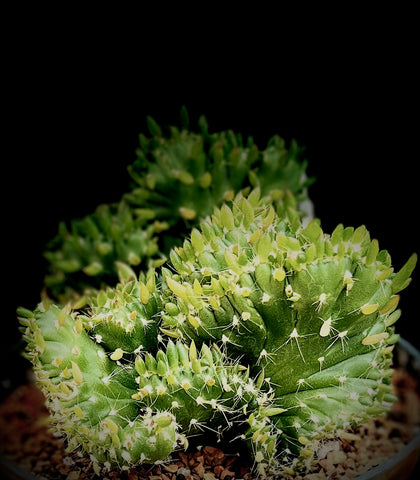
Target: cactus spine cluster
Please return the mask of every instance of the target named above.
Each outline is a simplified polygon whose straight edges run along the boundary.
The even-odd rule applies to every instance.
[[[326,439],[347,435],[350,430],[373,416],[383,415],[395,399],[391,386],[393,348],[398,339],[394,326],[400,315],[399,294],[410,282],[417,258],[414,253],[398,273],[393,270],[390,256],[369,234],[364,225],[356,228],[338,225],[330,235],[324,232],[318,219],[307,220],[299,208],[299,201],[291,191],[263,186],[268,176],[253,182],[258,186],[241,190],[242,180],[234,186],[238,193],[219,196],[223,189],[211,191],[211,183],[229,150],[232,173],[243,159],[243,175],[248,175],[256,152],[252,145],[239,155],[230,135],[216,135],[212,141],[194,134],[173,129],[171,139],[162,139],[160,130],[151,122],[152,139],[143,139],[140,166],[134,166],[141,189],[133,192],[130,200],[142,198],[142,217],[147,209],[157,212],[152,216],[170,227],[178,225],[190,193],[203,186],[204,175],[213,212],[196,202],[197,220],[187,236],[170,250],[167,264],[138,273],[121,260],[114,263],[120,283],[91,292],[86,302],[59,304],[45,297],[34,311],[19,309],[18,313],[27,348],[25,355],[32,362],[37,381],[44,392],[54,425],[68,440],[69,449],[79,449],[89,455],[97,472],[114,464],[127,469],[138,463],[163,462],[173,451],[188,446],[188,436],[212,430],[220,439],[227,430],[233,431],[249,445],[259,475],[286,475],[311,469],[319,447]],[[171,175],[175,191],[186,195],[165,203],[157,193],[168,180],[164,165],[184,174]],[[159,161],[148,171],[141,170],[152,151]],[[211,171],[204,152],[213,152]]]

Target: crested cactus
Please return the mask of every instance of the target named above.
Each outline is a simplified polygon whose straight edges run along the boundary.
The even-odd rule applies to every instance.
[[[199,120],[200,133],[189,132],[186,110],[182,109],[183,128],[170,127],[168,138],[150,116],[148,122],[151,138],[140,135],[140,147],[137,151],[137,159],[128,169],[132,179],[132,188],[124,194],[120,202],[110,205],[101,205],[94,213],[71,222],[70,226],[62,223],[57,234],[48,245],[45,254],[48,264],[48,273],[44,281],[51,295],[63,302],[74,293],[81,293],[90,287],[99,288],[105,284],[114,284],[117,277],[115,262],[123,262],[134,267],[146,268],[159,265],[173,246],[179,244],[182,237],[188,233],[189,229],[212,212],[214,206],[220,206],[224,201],[231,200],[238,191],[257,185],[265,195],[271,194],[273,199],[277,199],[283,189],[288,189],[302,202],[307,201],[306,188],[313,180],[305,178],[306,162],[301,160],[302,149],[293,140],[287,150],[284,140],[277,136],[272,137],[264,150],[259,150],[251,138],[244,142],[242,136],[231,131],[209,133],[206,121],[203,117]]]
[[[138,463],[152,463],[163,461],[175,450],[187,446],[188,436],[206,431],[215,432],[219,437],[243,417],[240,422],[245,425],[244,412],[270,403],[273,391],[261,388],[263,376],[256,383],[250,376],[249,368],[240,365],[238,361],[229,359],[215,344],[211,348],[204,343],[198,351],[193,341],[188,345],[157,336],[156,331],[160,300],[155,284],[153,270],[137,279],[129,274],[130,270],[125,268],[122,275],[124,280],[115,288],[99,292],[85,311],[72,310],[70,306],[60,307],[45,298],[34,311],[19,308],[18,313],[27,347],[25,356],[32,362],[37,383],[45,395],[55,430],[65,436],[70,450],[78,450],[89,455],[96,472],[113,465],[128,468]]]
[[[62,308],[46,300],[33,312],[21,309],[19,313],[30,359],[58,430],[67,436],[70,448],[80,448],[89,454],[95,466],[117,464],[128,468],[136,463],[160,461],[185,442],[188,434],[211,430],[220,434],[238,422],[243,426],[248,415],[248,430],[240,434],[253,451],[257,471],[262,475],[309,468],[319,445],[328,438],[344,435],[354,426],[387,411],[394,399],[390,383],[393,344],[399,339],[393,328],[399,317],[399,292],[408,285],[417,259],[413,254],[399,272],[394,272],[388,252],[381,250],[364,226],[356,228],[339,225],[331,235],[324,233],[317,218],[305,223],[291,192],[281,194],[275,210],[271,195],[262,197],[259,187],[246,196],[239,192],[229,205],[225,203],[193,229],[182,245],[170,251],[170,263],[157,274],[153,269],[138,276],[128,265],[117,263],[121,283],[93,294],[84,310],[74,310],[68,305]]]
[[[188,117],[184,108],[182,112],[183,126],[181,130],[172,126],[168,137],[164,136],[161,129],[152,118],[148,116],[148,121],[151,138],[140,135],[140,147],[137,151],[137,159],[129,168],[129,172],[137,185],[125,198],[134,204],[153,212],[157,218],[163,220],[176,229],[177,237],[181,231],[185,231],[184,222],[202,219],[211,214],[214,206],[220,206],[223,202],[232,200],[235,194],[246,187],[259,187],[264,195],[286,189],[290,190],[299,199],[305,198],[304,189],[310,182],[305,178],[306,163],[300,160],[302,149],[293,141],[287,150],[284,140],[277,136],[272,136],[264,150],[259,150],[251,137],[244,141],[242,136],[230,130],[209,134],[207,122],[203,116],[199,121],[200,133],[188,132]]]
[[[132,354],[136,351],[155,351],[158,341],[158,316],[161,310],[161,297],[156,287],[155,272],[152,268],[146,274],[142,272],[138,280],[134,272],[126,265],[120,264],[119,269],[119,276],[121,280],[115,288],[108,287],[88,297],[89,308],[85,308],[84,313],[79,315],[78,319],[82,321],[84,326],[94,338],[96,342],[101,344],[110,351],[121,351]]]
[[[176,448],[179,436],[175,419],[169,410],[165,410],[153,412],[149,410],[140,411],[132,396],[137,389],[132,372],[111,354],[110,356],[102,346],[93,341],[83,327],[83,323],[72,311],[43,303],[33,312],[20,310],[21,324],[25,326],[25,337],[29,346],[28,357],[32,361],[37,381],[46,397],[52,420],[57,430],[67,437],[69,450],[79,448],[88,453],[97,470],[99,463],[109,464],[118,463],[122,465],[134,463],[139,460],[152,462],[166,457]]]
[[[389,255],[362,225],[356,228],[338,225],[330,235],[324,232],[318,219],[308,219],[301,205],[305,197],[305,163],[299,161],[300,150],[294,142],[287,151],[281,138],[273,137],[264,151],[230,131],[210,134],[204,119],[199,120],[200,134],[187,131],[188,119],[184,109],[182,130],[172,127],[167,138],[152,118],[148,119],[151,138],[141,135],[137,161],[128,169],[136,185],[118,204],[99,207],[94,214],[73,222],[69,230],[63,225],[45,254],[51,265],[45,282],[56,302],[45,297],[35,310],[17,310],[26,346],[25,356],[32,362],[37,383],[44,392],[54,427],[67,438],[69,450],[79,450],[90,456],[96,472],[115,464],[125,469],[137,464],[164,461],[173,451],[188,446],[188,436],[212,432],[220,438],[228,429],[249,445],[257,474],[285,476],[309,471],[320,446],[331,438],[351,436],[352,429],[374,416],[385,414],[395,399],[391,386],[393,348],[399,337],[394,327],[402,312],[398,308],[400,293],[409,283],[418,258],[414,253],[397,273]],[[105,285],[116,277],[120,282],[114,287]],[[74,291],[85,294],[75,301]]]
[[[208,217],[200,225],[201,232],[194,228],[182,247],[175,247],[170,254],[171,263],[176,272],[163,268],[164,291],[166,295],[165,311],[162,317],[163,331],[170,336],[193,339],[197,342],[201,340],[219,340],[253,360],[257,360],[266,342],[268,327],[253,303],[257,303],[265,310],[272,310],[271,291],[265,291],[263,286],[256,288],[256,278],[266,280],[270,275],[279,280],[286,274],[280,258],[272,270],[269,266],[269,257],[275,254],[271,245],[274,225],[281,231],[290,229],[290,224],[300,224],[300,214],[296,208],[296,203],[290,194],[283,197],[284,220],[276,222],[277,216],[269,198],[265,197],[260,201],[260,189],[256,189],[246,198],[240,193],[235,197],[231,210],[225,203],[220,209],[215,208],[212,218]]]
[[[285,208],[282,217],[277,216],[271,205],[259,200],[259,190],[254,190],[247,198],[238,193],[230,208],[226,205],[214,210],[213,216],[203,221],[200,230],[194,229],[182,247],[171,251],[171,259],[175,272],[163,269],[166,286],[165,311],[162,318],[164,332],[174,337],[198,341],[212,339],[221,342],[229,353],[246,357],[250,364],[258,366],[270,380],[276,396],[276,406],[284,410],[270,419],[273,429],[268,437],[277,436],[286,453],[309,463],[316,450],[317,443],[387,411],[394,398],[390,384],[393,345],[399,340],[393,328],[400,315],[399,292],[408,285],[417,259],[415,253],[398,273],[394,271],[388,251],[379,250],[377,239],[372,241],[364,225],[358,228],[338,226],[331,235],[324,233],[318,220],[312,220],[304,226],[297,211],[291,206]],[[268,420],[260,415],[256,426],[250,421],[254,436]],[[272,461],[260,444],[258,460],[269,465]]]
[[[125,201],[109,205],[105,204],[98,206],[95,212],[80,219],[73,219],[68,227],[65,222],[61,222],[56,237],[49,242],[44,255],[48,262],[48,273],[45,278],[45,285],[57,298],[66,299],[94,288],[100,288],[102,283],[109,283],[114,284],[118,274],[118,262],[133,266],[140,265],[144,259],[154,258],[159,264],[158,238],[157,234],[168,227],[162,223],[156,222],[151,223],[142,215],[138,215]]]
[[[164,350],[159,350],[155,357],[147,353],[144,358],[137,356],[135,360],[135,368],[139,376],[137,377],[138,391],[132,397],[148,407],[155,409],[170,408],[175,416],[182,432],[195,433],[208,429],[217,432],[219,436],[233,425],[233,414],[239,414],[243,408],[252,408],[256,405],[268,403],[270,399],[266,392],[261,391],[256,383],[249,376],[249,370],[236,362],[231,363],[215,344],[211,349],[204,343],[199,353],[193,341],[187,346],[181,342],[174,343],[169,339]]]

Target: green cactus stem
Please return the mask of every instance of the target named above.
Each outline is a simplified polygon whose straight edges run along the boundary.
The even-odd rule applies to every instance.
[[[245,412],[270,403],[274,392],[267,386],[261,390],[262,376],[257,383],[249,376],[249,369],[230,359],[215,346],[211,348],[204,344],[199,352],[193,342],[187,345],[157,336],[157,314],[162,309],[153,270],[135,279],[127,266],[121,275],[123,280],[116,288],[99,292],[86,313],[56,306],[46,299],[33,312],[22,308],[18,310],[23,337],[27,344],[25,355],[32,363],[36,380],[45,396],[54,429],[67,438],[68,450],[79,450],[90,457],[97,474],[103,466],[118,465],[125,469],[140,463],[153,463],[164,461],[173,451],[188,445],[187,436],[213,431],[219,437],[236,423],[242,425],[246,422]]]
[[[151,463],[164,460],[173,451],[187,444],[187,435],[211,431],[220,435],[235,425],[254,456],[255,468],[260,475],[286,475],[310,471],[320,445],[328,439],[348,435],[354,427],[387,412],[395,399],[391,385],[393,348],[398,339],[394,326],[402,313],[398,308],[401,291],[408,286],[418,258],[414,253],[400,270],[395,272],[388,251],[380,250],[378,241],[371,238],[365,226],[355,228],[338,225],[330,235],[322,231],[319,219],[306,220],[290,190],[263,195],[259,186],[246,195],[241,191],[194,227],[181,246],[172,248],[168,264],[157,272],[152,269],[138,275],[127,263],[115,262],[120,284],[94,293],[83,310],[74,306],[59,307],[45,299],[34,312],[23,309],[18,311],[27,347],[26,357],[32,362],[37,381],[45,394],[56,429],[67,437],[70,450],[79,448],[90,456],[98,472],[101,465],[117,464],[127,469],[138,462]]]
[[[155,222],[150,222],[142,215],[138,215],[125,201],[114,204],[108,205],[100,205],[95,212],[82,218],[72,220],[69,227],[63,221],[59,227],[58,234],[48,243],[44,255],[48,262],[48,272],[45,278],[45,285],[53,296],[64,301],[78,293],[82,293],[92,288],[100,288],[104,282],[114,284],[118,274],[117,261],[133,266],[139,266],[143,260],[153,258],[158,261],[159,257],[157,242],[157,234],[167,227],[163,223]]]
[[[105,284],[114,285],[117,277],[116,262],[122,262],[133,267],[144,268],[161,264],[173,246],[179,244],[182,237],[203,218],[212,212],[214,206],[220,206],[224,201],[231,200],[238,191],[258,186],[264,195],[270,194],[275,201],[284,189],[289,189],[299,201],[307,201],[306,187],[313,181],[305,176],[307,163],[301,159],[302,149],[293,141],[287,150],[284,140],[277,136],[272,137],[264,150],[259,150],[251,138],[244,142],[242,136],[231,131],[209,133],[206,121],[203,116],[199,121],[200,132],[195,133],[188,130],[188,116],[184,108],[181,113],[183,128],[169,127],[169,136],[165,136],[154,120],[149,117],[148,122],[151,138],[140,135],[140,147],[137,151],[137,160],[128,168],[133,184],[118,203],[99,206],[95,212],[82,218],[71,221],[69,225],[61,223],[57,234],[48,244],[44,255],[48,262],[45,283],[50,295],[64,304],[70,297],[76,297],[87,290],[100,288]]]
[[[275,287],[286,275],[282,256],[277,257],[277,252],[272,249],[273,237],[278,232],[288,232],[301,226],[300,213],[296,208],[295,198],[289,193],[282,196],[282,202],[278,204],[283,213],[283,221],[277,216],[269,197],[260,198],[260,189],[254,189],[247,198],[240,193],[234,198],[231,209],[226,203],[220,208],[215,208],[212,216],[202,221],[199,230],[194,228],[181,247],[174,248],[170,254],[172,269],[162,268],[165,303],[161,330],[166,334],[175,338],[192,339],[198,343],[204,340],[222,341],[233,352],[247,356],[249,361],[258,361],[271,330],[279,328],[271,318],[275,316],[277,306],[276,295],[280,295],[281,289],[273,291],[271,284]],[[277,258],[272,267],[273,255]]]
[[[273,475],[278,475],[281,471],[278,459],[279,438],[282,432],[273,424],[271,417],[284,413],[284,408],[269,406],[256,409],[249,415],[248,420],[249,427],[246,433],[242,435],[242,439],[246,441],[251,452],[254,460],[253,470],[262,478],[266,478]]]
[[[165,458],[176,448],[181,440],[175,418],[169,410],[152,411],[141,411],[132,396],[137,391],[133,373],[100,345],[91,339],[83,326],[83,322],[75,313],[44,302],[33,312],[19,308],[20,321],[24,331],[24,338],[28,343],[26,357],[32,362],[37,383],[47,398],[47,406],[51,414],[51,421],[57,431],[67,438],[69,450],[80,449],[84,454],[88,453],[97,471],[100,464],[109,465],[113,464],[130,465],[140,462],[152,463]]]
[[[258,405],[264,405],[270,402],[272,391],[262,391],[253,379],[249,375],[249,369],[236,362],[230,362],[215,344],[210,349],[206,344],[202,344],[201,351],[197,350],[194,341],[188,346],[179,341],[175,343],[169,340],[164,350],[160,349],[154,357],[147,352],[144,357],[136,356],[135,367],[137,374],[138,391],[133,397],[145,406],[160,409],[170,409],[176,417],[182,432],[195,433],[208,430],[216,432],[219,436],[233,425],[233,418],[241,415],[242,411],[252,410]]]
[[[310,462],[315,454],[317,442],[347,430],[387,411],[394,400],[390,383],[392,372],[392,349],[398,338],[393,329],[401,313],[398,308],[399,292],[408,285],[418,257],[414,253],[399,272],[395,272],[388,252],[379,248],[377,240],[371,239],[364,225],[358,228],[338,226],[331,235],[324,233],[317,219],[304,225],[293,206],[285,207],[282,217],[277,216],[272,206],[259,199],[259,191],[255,190],[246,198],[238,194],[230,206],[224,205],[201,223],[200,230],[194,229],[181,248],[171,251],[172,270],[162,270],[166,286],[165,312],[162,316],[164,332],[175,337],[197,341],[211,338],[220,341],[231,355],[243,355],[250,363],[264,369],[276,393],[276,405],[285,411],[271,418],[278,434],[282,449]]]
[[[146,273],[141,272],[138,280],[135,273],[128,265],[118,264],[120,281],[115,288],[108,287],[88,297],[89,306],[84,309],[85,314],[79,314],[78,319],[83,321],[84,326],[91,336],[94,336],[96,342],[101,344],[108,350],[112,351],[116,350],[131,353],[138,351],[153,351],[157,348],[159,315],[162,307],[160,294],[156,286],[156,277],[155,270],[151,269]]]
[[[153,118],[147,117],[151,138],[140,135],[140,147],[137,151],[137,159],[128,169],[137,186],[125,197],[129,202],[149,212],[154,212],[156,218],[172,226],[169,234],[173,232],[177,243],[191,226],[212,213],[214,206],[219,206],[225,201],[230,201],[241,190],[248,187],[259,187],[264,195],[275,194],[281,190],[288,189],[300,200],[306,199],[306,187],[313,181],[307,179],[305,174],[307,163],[301,160],[302,150],[293,140],[287,150],[284,140],[278,136],[274,136],[269,140],[265,149],[261,151],[250,136],[247,140],[230,130],[210,134],[205,117],[199,118],[199,132],[188,131],[188,115],[184,108],[181,113],[183,122],[181,129],[173,126],[169,127],[169,135],[165,136]],[[166,240],[166,247],[172,247],[175,239]]]

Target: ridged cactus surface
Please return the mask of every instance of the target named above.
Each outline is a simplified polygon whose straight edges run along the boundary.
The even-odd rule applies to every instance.
[[[216,345],[208,346],[204,343],[198,350],[193,342],[187,344],[157,335],[156,328],[160,303],[154,283],[154,271],[138,280],[129,276],[115,288],[99,292],[88,311],[73,311],[69,306],[59,307],[45,298],[34,312],[21,308],[18,312],[23,333],[27,346],[25,355],[32,362],[37,383],[45,395],[54,429],[66,437],[69,450],[79,450],[90,457],[96,471],[114,464],[127,469],[138,463],[152,463],[165,460],[173,451],[188,446],[188,436],[210,431],[220,438],[225,431],[239,424],[243,430],[246,423],[246,412],[270,403],[273,391],[261,388],[263,377],[256,383],[251,376],[248,368],[229,358]]]
[[[136,392],[135,374],[117,359],[119,352],[110,354],[99,344],[93,341],[83,327],[83,322],[73,313],[53,305],[42,306],[33,312],[20,310],[21,324],[26,325],[25,337],[30,347],[28,355],[33,364],[37,381],[46,397],[52,420],[57,430],[67,437],[69,449],[79,449],[88,453],[95,464],[132,464],[139,461],[154,462],[167,456],[176,448],[179,439],[177,423],[169,409],[153,412],[146,410],[141,411],[132,397]]]
[[[247,198],[238,193],[231,208],[225,203],[220,209],[216,208],[213,215],[202,222],[199,230],[194,227],[190,237],[185,240],[182,247],[175,247],[170,254],[171,264],[175,271],[163,267],[164,291],[168,292],[165,308],[165,313],[162,318],[166,334],[186,339],[203,340],[219,340],[253,360],[257,360],[265,345],[267,334],[266,314],[271,305],[269,293],[256,283],[272,275],[280,278],[285,275],[284,266],[280,259],[271,269],[270,262],[272,235],[276,233],[274,229],[289,230],[289,221],[279,221],[269,197],[264,197],[260,203],[260,189],[255,189]],[[282,202],[284,213],[294,223],[300,224],[299,213],[296,209],[293,197],[284,195]],[[258,304],[261,314],[256,308]]]
[[[157,348],[158,318],[162,307],[160,294],[156,288],[155,271],[151,268],[146,274],[141,272],[139,280],[129,266],[120,264],[119,269],[121,281],[115,288],[108,287],[90,296],[88,301],[90,305],[77,317],[98,343],[102,344],[109,350],[118,349],[128,353],[132,353],[139,349],[152,352]]]
[[[316,448],[316,440],[335,435],[386,411],[394,400],[390,383],[393,346],[399,338],[394,333],[394,324],[401,314],[398,308],[399,292],[408,285],[417,258],[414,254],[398,273],[394,272],[388,252],[379,248],[377,240],[371,240],[364,225],[358,228],[338,226],[330,235],[323,232],[318,220],[312,220],[304,226],[293,206],[285,207],[283,216],[278,218],[271,205],[259,200],[258,189],[246,198],[238,194],[230,206],[222,206],[184,241],[183,247],[171,251],[172,266],[177,270],[163,269],[168,294],[162,319],[165,333],[188,340],[217,340],[233,355],[243,355],[251,365],[258,365],[270,381],[276,395],[276,405],[285,411],[272,419],[281,443],[291,452],[312,458]]]

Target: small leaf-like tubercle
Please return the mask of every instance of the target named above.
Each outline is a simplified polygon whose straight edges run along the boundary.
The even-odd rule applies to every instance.
[[[394,277],[392,280],[392,290],[394,294],[399,292],[407,287],[411,280],[410,277],[416,265],[417,261],[417,254],[413,253],[405,264]]]

